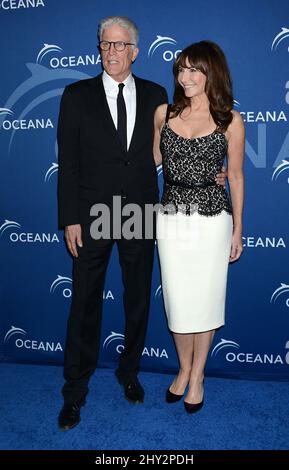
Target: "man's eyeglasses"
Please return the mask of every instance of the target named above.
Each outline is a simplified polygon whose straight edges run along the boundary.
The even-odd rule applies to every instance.
[[[121,52],[124,51],[127,45],[136,45],[133,43],[129,43],[121,41],[100,41],[99,46],[102,51],[106,51],[110,50],[111,45],[113,44],[115,49],[117,52]]]

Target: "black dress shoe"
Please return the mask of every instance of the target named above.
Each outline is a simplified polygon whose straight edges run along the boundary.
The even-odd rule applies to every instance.
[[[187,413],[191,414],[197,412],[203,407],[204,401],[203,399],[200,403],[194,404],[189,403],[184,401],[184,406]]]
[[[125,397],[129,402],[137,404],[138,403],[143,403],[144,399],[144,392],[143,388],[139,382],[137,378],[133,379],[131,379],[124,383],[124,389]]]
[[[64,405],[60,412],[58,419],[59,428],[64,431],[69,430],[76,426],[80,421],[81,420],[80,413],[80,409],[85,403],[85,399],[81,399],[80,401],[76,401],[72,403],[64,403]]]
[[[136,377],[134,378],[127,379],[121,378],[117,372],[115,374],[117,378],[119,383],[124,386],[124,390],[125,398],[130,402],[135,404],[139,403],[143,403],[144,399],[144,392],[143,388],[140,383]]]
[[[168,388],[166,392],[166,402],[169,403],[174,403],[179,401],[183,396],[183,394],[181,395],[175,394],[172,392],[171,392],[169,388]]]

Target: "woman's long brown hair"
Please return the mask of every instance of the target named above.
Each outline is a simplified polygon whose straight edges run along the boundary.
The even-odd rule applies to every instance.
[[[218,130],[225,132],[233,118],[232,112],[233,104],[232,83],[226,58],[223,52],[219,46],[213,42],[209,41],[202,41],[193,44],[184,49],[178,57],[174,64],[173,69],[175,84],[175,88],[172,109],[173,117],[180,115],[186,107],[190,107],[190,99],[185,96],[183,88],[178,82],[179,68],[182,67],[186,68],[189,65],[198,69],[206,76],[205,92],[208,98],[210,105],[210,112],[216,125]]]

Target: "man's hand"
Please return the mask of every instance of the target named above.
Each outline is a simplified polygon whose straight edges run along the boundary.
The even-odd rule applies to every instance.
[[[227,169],[223,166],[221,171],[223,172],[217,174],[215,180],[219,186],[220,185],[223,186],[225,189],[226,185],[226,179],[228,175]]]
[[[65,238],[68,248],[73,257],[78,257],[77,246],[82,247],[83,245],[81,235],[81,226],[80,224],[76,224],[74,225],[70,225],[65,227]]]

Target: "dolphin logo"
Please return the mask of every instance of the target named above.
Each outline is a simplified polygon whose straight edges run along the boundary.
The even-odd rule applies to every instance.
[[[285,293],[289,292],[289,285],[288,285],[284,283],[280,283],[280,287],[275,290],[272,295],[270,301],[270,303],[274,302],[275,303],[278,297],[284,293]],[[289,300],[289,299],[286,300],[286,305],[289,306],[287,304]]]
[[[58,166],[60,166],[56,163],[52,163],[51,167],[48,170],[45,175],[45,182],[48,182],[53,174],[57,172],[58,170]]]
[[[51,285],[50,289],[50,293],[54,293],[54,292],[59,285],[67,283],[70,284],[72,284],[72,279],[68,277],[63,277],[65,276],[58,275],[56,279],[55,279]]]
[[[0,116],[3,115],[12,115],[14,114],[12,110],[7,108],[0,108]]]
[[[159,165],[157,168],[157,172],[158,178],[163,172],[163,170],[162,165]]]
[[[271,50],[276,50],[279,45],[285,38],[289,37],[289,29],[284,27],[282,27],[280,32],[276,35],[273,41],[271,46]]]
[[[18,334],[25,335],[27,334],[25,330],[12,326],[11,326],[10,330],[7,332],[4,338],[4,342],[7,342],[13,335]]]
[[[154,294],[155,299],[159,297],[161,297],[162,293],[162,287],[161,285],[156,289],[155,294],[155,296]]]
[[[212,351],[211,356],[212,357],[216,356],[219,352],[221,349],[231,347],[236,348],[240,348],[239,344],[233,341],[229,340],[221,339],[221,341],[216,345]]]
[[[119,333],[114,332],[112,331],[110,335],[106,338],[103,344],[103,348],[105,348],[107,349],[110,343],[114,341],[123,341],[124,339],[124,335]]]
[[[5,231],[9,228],[20,228],[21,226],[20,224],[14,221],[11,221],[6,219],[4,223],[0,226],[0,236],[2,236]]]
[[[157,35],[157,38],[151,45],[148,52],[148,57],[152,57],[152,56],[155,52],[157,48],[165,44],[177,45],[177,41],[174,39],[170,37],[168,37]]]
[[[64,50],[60,47],[56,45],[53,45],[45,43],[44,42],[44,46],[40,51],[37,56],[36,63],[41,63],[44,56],[50,52],[59,52]]]
[[[282,163],[276,167],[276,168],[272,175],[272,181],[276,180],[283,171],[289,170],[289,161],[285,160],[282,160]],[[289,183],[289,177],[288,179],[288,185]]]
[[[42,94],[37,97],[26,106],[17,118],[19,120],[25,118],[28,113],[44,102],[55,97],[62,95],[63,91],[63,80],[80,80],[92,77],[85,73],[72,69],[51,69],[38,63],[27,63],[26,66],[30,72],[31,76],[19,85],[10,96],[2,109],[6,109],[10,110],[14,108],[15,105],[34,89],[43,84],[51,82],[56,82],[61,81],[61,88],[55,88]],[[9,146],[9,154],[13,140],[16,130],[14,129],[11,135]],[[5,118],[4,114],[0,115],[0,128]]]

